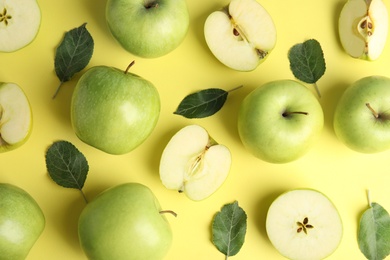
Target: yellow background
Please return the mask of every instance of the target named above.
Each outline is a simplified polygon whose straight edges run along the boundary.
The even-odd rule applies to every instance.
[[[259,0],[272,16],[276,25],[278,37],[276,47],[265,62],[252,72],[236,72],[219,63],[210,52],[203,37],[203,24],[208,14],[224,5],[228,4],[228,0],[187,0],[191,21],[188,33],[183,43],[173,52],[163,57],[154,59],[143,59],[128,53],[119,46],[110,35],[105,22],[105,0],[39,0],[42,13],[42,24],[38,35],[34,42],[22,50],[8,54],[0,54],[0,81],[18,83],[27,94],[32,106],[34,118],[33,132],[27,143],[18,149],[0,155],[0,181],[14,184],[28,191],[39,203],[46,217],[46,228],[28,256],[28,260],[57,259],[86,259],[78,243],[77,230],[77,219],[85,204],[79,192],[57,186],[48,176],[45,165],[45,150],[56,140],[72,141],[87,158],[90,168],[84,191],[90,200],[106,188],[125,182],[140,182],[151,188],[164,208],[176,211],[179,217],[168,216],[174,235],[173,245],[165,259],[224,259],[223,255],[211,243],[211,222],[214,215],[225,204],[237,200],[248,216],[248,226],[246,240],[240,252],[232,259],[283,259],[269,242],[264,228],[267,209],[276,196],[289,189],[306,187],[320,190],[328,196],[338,208],[344,224],[344,234],[340,247],[329,259],[364,259],[358,247],[356,238],[359,216],[367,208],[366,189],[371,190],[373,200],[390,210],[389,188],[390,182],[390,151],[373,155],[359,154],[345,147],[335,136],[332,125],[333,113],[337,102],[345,89],[349,84],[362,77],[376,74],[390,77],[390,41],[379,60],[370,62],[353,59],[344,52],[338,39],[337,22],[344,0],[315,1],[311,0]],[[107,65],[125,69],[132,60],[137,61],[131,71],[153,82],[160,92],[162,103],[161,114],[157,127],[145,143],[129,154],[118,156],[106,154],[81,142],[75,135],[70,125],[70,101],[73,89],[82,72],[65,84],[56,99],[51,99],[59,82],[54,71],[54,61],[55,51],[65,32],[86,23],[95,41],[95,51],[87,68],[97,65]],[[325,125],[320,138],[306,156],[294,162],[280,165],[267,163],[255,158],[244,149],[238,136],[236,124],[238,107],[245,96],[255,88],[271,80],[294,79],[289,67],[287,53],[290,47],[311,38],[315,38],[321,43],[328,68],[318,84],[323,96],[320,100],[325,113]],[[205,127],[216,140],[230,148],[233,158],[231,172],[223,186],[212,196],[202,202],[193,202],[183,195],[167,189],[161,184],[158,173],[159,158],[164,147],[172,135],[184,126],[195,123]],[[178,104],[187,94],[206,88],[220,88],[228,90],[240,85],[245,85],[241,89],[230,94],[223,109],[211,117],[197,120],[190,120],[173,114]]]

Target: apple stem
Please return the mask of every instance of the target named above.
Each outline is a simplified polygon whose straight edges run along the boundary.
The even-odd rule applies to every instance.
[[[130,69],[135,63],[134,59],[127,67],[124,73],[127,74]]]
[[[167,213],[171,214],[175,217],[177,217],[177,213],[171,210],[162,210],[158,213],[162,214],[166,214]]]
[[[364,104],[369,108],[367,109],[371,109],[370,110],[373,114],[376,119],[378,119],[380,116],[371,106],[369,103]]]
[[[293,114],[298,114],[306,115],[310,114],[307,112],[295,111],[291,112],[285,111],[282,115],[283,117],[287,117]]]
[[[320,98],[321,98],[321,94],[318,86],[317,83],[314,83],[313,85],[317,94],[319,97]]]
[[[63,82],[61,81],[54,94],[52,98],[53,99],[55,99],[60,90],[61,86],[62,86]]]

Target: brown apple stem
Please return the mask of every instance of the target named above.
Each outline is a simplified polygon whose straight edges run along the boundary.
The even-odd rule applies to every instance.
[[[126,74],[127,74],[131,67],[135,64],[135,60],[133,60],[127,67],[125,71],[123,72]]]
[[[286,117],[293,114],[299,114],[306,115],[310,114],[307,112],[297,111],[289,112],[287,111],[282,114],[283,117]]]
[[[379,118],[379,114],[373,109],[369,103],[366,103],[367,108],[373,113],[374,117],[378,119]]]
[[[167,213],[171,214],[175,217],[177,217],[177,213],[171,210],[162,210],[158,213],[162,214],[166,214]]]

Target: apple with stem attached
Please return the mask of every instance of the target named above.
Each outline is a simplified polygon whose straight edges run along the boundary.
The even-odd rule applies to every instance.
[[[375,153],[384,151],[390,149],[390,78],[382,76],[367,76],[356,81],[347,88],[338,102],[334,115],[333,123],[336,136],[348,147],[358,152],[367,153]]]
[[[129,72],[132,62],[125,71],[120,70],[116,68],[105,66],[96,66],[89,69],[79,80],[76,86],[72,97],[71,108],[71,120],[74,131],[79,138],[86,143],[101,150],[111,154],[124,154],[130,152],[146,140],[154,129],[159,117],[160,109],[160,102],[159,93],[152,83],[141,77]]]
[[[341,43],[346,52],[351,56],[355,58],[359,58],[367,60],[376,60],[381,55],[386,43],[388,32],[388,12],[383,0],[348,0],[341,11],[339,19],[339,34]]]
[[[266,232],[272,244],[277,250],[281,254],[289,259],[310,260],[319,259],[323,259],[331,255],[338,247],[341,241],[343,232],[343,226],[341,218],[335,205],[322,193],[318,191],[310,189],[295,189],[283,193],[274,200],[268,210],[266,218]]]
[[[235,70],[242,71],[252,71],[261,63],[266,59],[275,46],[276,42],[276,28],[271,17],[264,7],[255,0],[232,0],[229,5],[217,11],[212,12],[208,17],[204,25],[204,34],[207,45],[216,58],[225,65]]]
[[[81,246],[89,259],[142,260],[154,260],[163,259],[169,250],[172,242],[172,231],[165,215],[170,212],[175,216],[175,212],[162,210],[158,200],[150,189],[142,184],[136,183],[126,183],[115,186],[104,191],[90,202],[86,206],[79,217],[78,232]]]
[[[26,46],[32,42],[36,37],[40,28],[41,18],[41,12],[38,4],[36,0],[14,0],[10,1],[0,1],[0,52],[13,52]]]
[[[24,260],[44,230],[45,224],[45,217],[40,207],[31,195],[24,190],[14,185],[7,183],[0,183],[0,253],[1,251],[0,259],[15,260]]]
[[[17,148],[24,144],[28,139],[31,133],[32,127],[32,110],[27,97],[21,88],[16,83],[4,83],[0,83],[0,153],[12,150]]]
[[[190,125],[181,129],[170,139],[163,152],[161,157],[159,170],[162,183],[166,188],[183,192],[191,199],[195,201],[203,200],[213,194],[224,182],[228,175],[231,165],[231,154],[229,150],[226,146],[219,144],[209,136],[208,132],[202,127],[198,125]]]
[[[238,132],[244,147],[257,157],[263,160],[273,163],[286,163],[297,159],[304,155],[309,149],[314,141],[318,138],[323,127],[324,119],[322,108],[319,102],[312,92],[299,82],[292,80],[275,80],[267,83],[253,90],[243,101],[239,109],[238,122]]]
[[[167,54],[177,48],[185,38],[189,27],[189,15],[186,2],[185,0],[108,0],[106,7],[106,18],[109,29],[113,36],[121,45],[127,51],[138,56],[146,58],[155,58]]]

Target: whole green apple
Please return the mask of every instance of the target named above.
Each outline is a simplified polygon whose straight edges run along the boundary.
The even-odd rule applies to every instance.
[[[79,138],[86,143],[110,154],[123,154],[131,151],[144,142],[154,129],[159,117],[160,109],[160,102],[159,93],[152,83],[134,74],[128,72],[129,67],[126,71],[122,71],[116,68],[104,66],[96,66],[88,70],[79,80],[76,86],[72,97],[71,108],[71,120],[74,131]]]
[[[33,246],[43,231],[45,226],[45,218],[41,209],[35,200],[24,190],[14,185],[6,183],[0,183],[0,259],[13,260],[21,260],[25,259]]]
[[[108,0],[106,7],[106,20],[111,33],[124,49],[138,56],[148,58],[154,58],[162,56],[176,49],[184,39],[187,33],[189,26],[189,15],[187,5],[185,0]]]
[[[167,254],[172,242],[172,231],[156,197],[148,187],[138,183],[124,183],[108,189],[104,191],[85,207],[79,218],[78,231],[81,246],[89,259],[105,259],[126,260],[130,259],[135,260],[155,260],[162,259]]]
[[[303,85],[297,81],[289,80],[278,80],[267,83],[251,92],[243,101],[240,107],[238,118],[238,131],[243,144],[247,149],[257,157],[263,160],[273,163],[283,163],[290,162],[297,159],[305,154],[319,135],[323,127],[324,118],[322,108],[316,97]]]
[[[334,128],[336,136],[348,147],[356,151],[363,153],[374,153],[384,151],[390,149],[390,78],[382,76],[368,76],[358,80],[349,86],[343,94],[339,101],[334,114]]]

